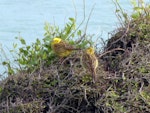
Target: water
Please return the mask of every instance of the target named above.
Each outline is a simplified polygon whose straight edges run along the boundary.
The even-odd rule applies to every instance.
[[[36,38],[42,39],[44,36],[43,37],[44,31],[44,23],[47,22],[58,25],[58,26],[63,27],[68,20],[69,17],[75,17],[75,10],[74,6],[75,4],[77,16],[77,22],[78,24],[82,21],[84,12],[83,7],[84,7],[83,2],[82,0],[74,0],[73,4],[73,0],[63,0],[59,1],[53,0],[38,0],[34,1],[30,0],[0,0],[0,23],[1,21],[0,28],[0,42],[1,46],[5,49],[6,53],[10,49],[12,49],[12,45],[13,43],[17,43],[15,39],[15,37],[19,36],[20,35],[29,43],[34,42]],[[85,0],[85,13],[87,18],[89,14],[94,4],[95,4],[94,10],[90,19],[88,27],[88,33],[95,34],[99,33],[103,33],[102,37],[105,39],[109,38],[108,37],[108,33],[116,28],[118,24],[118,21],[115,15],[115,6],[112,1],[113,0]],[[128,0],[125,0],[121,1],[122,6],[128,11],[126,12],[131,12],[131,6]],[[1,70],[0,69],[0,74],[4,70],[2,66],[0,66]],[[10,58],[11,55],[7,54],[7,57]],[[1,56],[1,52],[0,58],[3,59]]]
[[[0,25],[0,42],[6,44],[7,46],[8,42],[10,44],[15,41],[14,37],[18,36],[20,31],[22,37],[24,37],[28,41],[33,41],[37,38],[43,38],[44,29],[43,31],[44,23],[47,21],[53,24],[55,20],[55,25],[63,26],[67,21],[68,17],[74,17],[75,15],[75,11],[72,0],[64,0],[57,2],[55,1],[57,0],[38,0],[34,1],[28,0],[1,0],[0,3],[1,10],[0,11],[0,16],[1,14],[0,20],[1,24]],[[91,9],[95,2],[96,4],[94,10],[89,23],[89,31],[95,32],[95,30],[100,29],[100,31],[109,32],[109,31],[113,30],[116,25],[117,21],[116,17],[114,13],[115,11],[115,7],[111,0],[103,0],[105,1],[99,0],[95,0],[89,1],[91,0],[85,0],[86,10],[86,15],[87,17]],[[83,1],[81,0],[74,0],[77,11],[77,21],[80,22],[83,18]],[[129,7],[128,1],[124,2],[123,2],[125,7]]]

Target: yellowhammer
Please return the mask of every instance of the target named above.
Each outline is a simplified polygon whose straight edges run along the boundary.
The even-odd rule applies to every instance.
[[[96,70],[98,66],[98,60],[94,52],[94,48],[92,47],[90,47],[86,49],[83,53],[82,60],[83,66],[85,66],[85,68],[89,70],[91,72],[92,76],[93,83],[95,83],[96,79]]]
[[[76,48],[71,45],[65,41],[60,38],[56,38],[58,37],[54,38],[51,44],[51,47],[52,49],[55,53],[56,54],[60,57],[63,58],[61,57],[65,57],[71,54],[73,50],[81,50],[78,48]]]

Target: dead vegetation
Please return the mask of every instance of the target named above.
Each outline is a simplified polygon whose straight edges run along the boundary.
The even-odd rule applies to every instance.
[[[18,73],[18,75],[13,76],[9,77],[1,83],[0,108],[0,113],[114,113],[121,113],[125,112],[130,113],[136,113],[140,112],[146,113],[150,112],[150,48],[150,38],[144,38],[136,32],[132,32],[137,27],[132,27],[131,24],[127,33],[125,28],[119,29],[112,37],[108,42],[105,48],[107,52],[108,51],[117,48],[121,48],[126,51],[114,50],[107,54],[105,54],[98,59],[100,63],[97,74],[98,78],[98,82],[96,84],[92,84],[91,79],[91,75],[85,72],[80,63],[79,59],[72,56],[69,60],[68,58],[62,65],[55,61],[48,67],[43,67],[42,70],[30,74],[23,72]],[[143,35],[148,35],[146,34],[140,34]]]

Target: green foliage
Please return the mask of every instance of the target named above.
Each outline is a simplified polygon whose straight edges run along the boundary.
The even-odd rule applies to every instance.
[[[128,15],[122,8],[119,2],[119,0],[113,0],[114,3],[116,7],[116,14],[118,18],[121,23],[128,23],[129,19]]]
[[[48,55],[44,49],[40,40],[39,39],[35,40],[37,41],[30,46],[28,44],[27,46],[25,40],[22,38],[18,38],[23,46],[24,47],[19,48],[18,57],[16,60],[25,70],[33,71],[34,69],[38,69],[43,62],[44,61],[48,58]]]
[[[2,86],[0,86],[0,96],[3,90]]]
[[[136,37],[138,37],[140,40],[147,39],[150,37],[150,5],[148,5],[143,1],[145,0],[131,0],[131,3],[133,7],[133,11],[131,15],[127,14],[122,8],[119,3],[119,0],[115,0],[114,2],[116,6],[116,13],[118,17],[119,21],[120,20],[122,26],[122,30],[124,28],[127,35],[128,33],[128,40],[132,39]]]
[[[145,5],[147,4],[143,1],[145,0],[137,0],[139,1],[135,0],[130,0],[132,6],[133,6],[132,10],[133,8],[133,11],[131,15],[128,15],[122,8],[119,2],[119,0],[113,0],[116,7],[116,13],[118,17],[118,19],[119,19],[121,23],[126,23],[124,24],[130,23],[128,22],[132,19],[136,20],[134,19],[138,19],[144,16],[149,17],[150,17],[150,13],[149,15],[150,9],[150,5]]]
[[[143,17],[143,13],[145,15],[146,13],[146,16],[149,16],[147,8],[149,8],[149,5],[145,5],[145,4],[144,0],[139,0],[138,2],[135,0],[131,0],[131,4],[133,5],[133,12],[131,16],[133,19],[137,19],[141,17],[142,15]]]
[[[69,21],[65,26],[61,33],[62,40],[63,39],[71,38],[69,36],[70,34],[72,38],[73,37],[76,35],[72,32],[77,28],[75,28],[76,26],[76,20],[73,18],[69,18]]]
[[[147,91],[141,91],[140,94],[145,103],[147,103],[150,107],[150,93]]]
[[[85,83],[92,81],[92,76],[89,74],[85,75],[82,77],[82,82]]]
[[[3,60],[2,65],[7,67],[8,73],[10,75],[14,74],[15,73],[13,67],[11,65],[10,61],[4,61]]]
[[[140,73],[149,73],[149,70],[145,67],[143,66],[138,69]]]
[[[26,41],[21,37],[20,36],[15,39],[19,40],[22,46],[19,49],[17,44],[13,44],[14,50],[11,50],[11,52],[17,56],[14,61],[19,65],[17,69],[15,69],[13,67],[9,61],[5,61],[4,60],[3,65],[7,67],[8,71],[8,74],[11,75],[15,73],[16,71],[24,70],[30,72],[36,71],[37,70],[44,66],[46,67],[46,66],[50,65],[53,60],[57,59],[57,58],[53,52],[50,45],[53,38],[55,37],[59,37],[73,45],[80,48],[84,48],[90,44],[90,45],[93,44],[93,43],[90,36],[88,36],[84,33],[78,28],[76,30],[76,20],[73,18],[69,18],[69,20],[68,22],[63,29],[61,29],[57,26],[49,24],[50,23],[45,23],[44,29],[45,31],[43,40],[36,39],[36,41],[30,45],[27,45]]]
[[[116,8],[116,12],[121,25],[112,36],[108,42],[106,48],[106,50],[111,50],[117,48],[122,48],[131,52],[127,55],[126,52],[120,52],[116,51],[104,56],[106,62],[106,66],[109,71],[114,71],[114,73],[120,73],[115,75],[122,76],[122,77],[118,79],[118,82],[112,80],[113,76],[111,76],[111,80],[107,82],[111,82],[109,88],[107,88],[105,103],[107,107],[109,107],[114,110],[114,113],[135,112],[145,112],[150,110],[149,106],[150,104],[150,94],[149,96],[150,88],[149,80],[150,76],[150,66],[148,62],[150,57],[149,58],[150,51],[149,47],[150,37],[150,6],[145,4],[146,3],[142,0],[131,0],[131,4],[133,5],[133,11],[131,15],[125,15],[127,14],[122,8],[120,5],[119,0],[114,0],[115,2]]]

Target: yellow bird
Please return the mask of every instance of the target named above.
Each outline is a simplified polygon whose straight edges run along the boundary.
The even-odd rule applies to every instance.
[[[90,47],[86,49],[83,53],[82,60],[83,66],[85,66],[85,68],[89,70],[91,72],[92,76],[93,83],[95,83],[96,79],[96,70],[98,66],[98,60],[94,52],[94,48],[92,47]]]
[[[71,45],[65,41],[60,38],[56,38],[58,37],[54,38],[51,44],[51,47],[55,54],[59,56],[61,58],[65,57],[69,55],[74,51],[72,50],[81,50],[78,48],[76,48]]]

